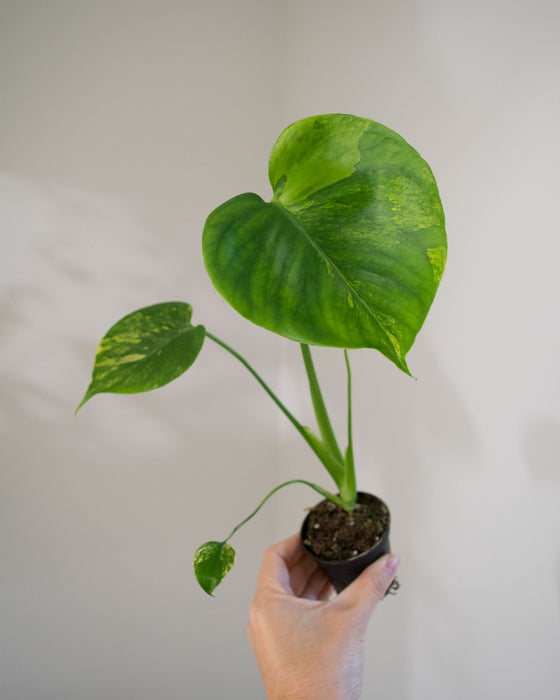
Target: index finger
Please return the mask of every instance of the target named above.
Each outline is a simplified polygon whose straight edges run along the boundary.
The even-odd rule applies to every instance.
[[[268,548],[265,553],[272,553],[281,557],[284,561],[287,567],[290,568],[297,564],[305,555],[305,552],[301,544],[301,540],[299,532],[294,534],[282,541]]]
[[[290,582],[290,570],[306,555],[301,544],[299,532],[284,540],[270,547],[265,551],[258,581],[258,587],[265,585],[270,585],[271,582],[278,582],[284,590],[293,593]]]

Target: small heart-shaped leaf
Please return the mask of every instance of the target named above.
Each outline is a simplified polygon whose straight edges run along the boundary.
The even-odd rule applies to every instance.
[[[116,393],[127,394],[150,391],[170,382],[182,374],[193,364],[201,349],[206,334],[204,326],[191,326],[192,306],[182,302],[167,302],[146,307],[129,314],[112,326],[100,342],[95,359],[91,382],[76,412],[91,398],[98,393]]]
[[[228,543],[224,542],[209,541],[202,545],[196,550],[194,558],[194,568],[196,577],[198,582],[205,592],[212,596],[215,589],[225,577],[233,567],[235,559],[235,551]]]

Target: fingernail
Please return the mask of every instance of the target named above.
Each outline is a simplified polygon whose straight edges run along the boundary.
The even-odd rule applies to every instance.
[[[385,568],[393,574],[395,573],[399,565],[400,561],[400,557],[395,554],[389,554],[386,559],[385,564]]]

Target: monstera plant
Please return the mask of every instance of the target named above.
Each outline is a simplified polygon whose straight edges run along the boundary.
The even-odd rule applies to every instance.
[[[295,481],[309,485],[325,499],[328,507],[352,517],[359,508],[352,443],[351,378],[348,349],[375,348],[405,373],[410,374],[406,358],[433,302],[445,266],[447,246],[443,211],[434,176],[424,159],[400,136],[380,123],[347,114],[328,114],[303,119],[286,128],[273,147],[269,161],[269,177],[274,195],[269,203],[252,192],[236,196],[215,209],[207,218],[202,237],[204,265],[216,289],[237,312],[253,323],[300,344],[318,430],[302,426],[245,358],[203,326],[191,324],[192,306],[182,302],[161,303],[135,311],[112,326],[99,344],[90,384],[78,409],[96,394],[107,392],[124,394],[149,391],[165,385],[185,372],[195,361],[207,338],[241,362],[288,418],[325,467],[337,487],[333,492],[300,478],[274,488],[259,505],[225,540],[204,543],[195,554],[195,573],[202,588],[210,594],[233,566],[235,554],[228,540],[280,488]],[[348,382],[348,434],[345,450],[341,449],[332,429],[313,364],[310,345],[343,348]]]

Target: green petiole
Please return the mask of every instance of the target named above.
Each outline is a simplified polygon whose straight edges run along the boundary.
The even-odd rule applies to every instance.
[[[255,516],[269,499],[273,495],[279,490],[286,486],[296,483],[300,483],[309,486],[317,492],[324,498],[330,500],[344,509],[348,512],[350,512],[341,498],[329,492],[316,484],[305,480],[295,479],[283,483],[271,490],[267,495],[249,516],[236,526],[229,535],[223,542],[227,543],[239,529]]]
[[[310,428],[303,426],[287,408],[262,378],[243,356],[226,343],[206,330],[206,336],[235,357],[253,376],[290,421],[306,441],[332,477],[340,491],[340,498],[309,482],[299,480],[287,482],[277,488],[281,488],[288,483],[304,483],[310,486],[327,498],[338,504],[351,514],[356,504],[356,485],[352,439],[351,382],[350,366],[347,352],[345,349],[345,357],[348,381],[348,446],[344,457],[339,447],[326,408],[313,362],[309,345],[300,344],[308,380],[312,402],[321,438],[316,435]],[[264,503],[277,489],[275,489],[265,499]],[[241,524],[240,526],[251,518],[254,513]]]
[[[309,428],[300,424],[298,421],[245,358],[226,343],[207,331],[205,335],[235,357],[253,376],[286,416],[306,441],[330,474],[338,486],[342,481],[344,474],[344,466],[342,456],[338,450],[338,454],[334,455],[327,444],[322,440]]]

